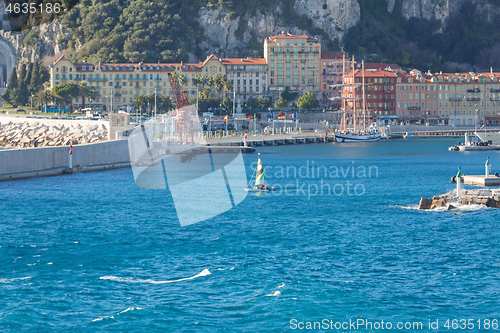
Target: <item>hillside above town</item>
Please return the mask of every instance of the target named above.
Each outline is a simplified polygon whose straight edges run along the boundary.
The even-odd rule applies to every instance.
[[[500,31],[496,28],[500,22],[500,1],[472,0],[450,0],[446,1],[426,0],[245,0],[196,0],[192,1],[174,0],[162,0],[151,2],[140,0],[80,0],[76,6],[49,24],[24,30],[25,37],[18,53],[26,60],[53,59],[64,52],[76,61],[102,62],[191,62],[203,60],[210,53],[223,57],[259,57],[263,55],[262,43],[265,38],[283,31],[295,34],[305,34],[320,38],[324,51],[336,51],[342,48],[357,59],[399,64],[405,68],[417,68],[424,70],[453,72],[458,71],[487,70],[491,67],[500,68]]]

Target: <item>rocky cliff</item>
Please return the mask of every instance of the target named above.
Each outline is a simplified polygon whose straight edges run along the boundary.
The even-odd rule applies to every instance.
[[[296,34],[306,34],[316,36],[322,40],[325,50],[332,50],[343,46],[348,32],[368,18],[377,22],[377,15],[391,18],[394,14],[401,15],[407,21],[413,18],[440,22],[433,32],[441,32],[445,30],[449,18],[455,14],[460,12],[465,3],[473,4],[474,12],[466,15],[483,15],[479,21],[486,15],[487,20],[494,22],[500,15],[499,6],[487,0],[269,0],[265,11],[259,10],[237,14],[227,5],[210,4],[210,0],[200,0],[204,6],[191,4],[185,6],[197,6],[197,21],[200,27],[201,36],[195,46],[187,50],[180,61],[196,61],[211,53],[224,57],[262,56],[262,43],[264,38],[284,31]],[[76,55],[85,44],[91,44],[96,53],[104,54],[105,45],[98,49],[99,41],[85,41],[81,37],[73,38],[77,31],[74,27],[69,29],[57,19],[53,22],[23,33],[28,39],[19,44],[19,37],[14,38],[13,42],[19,58],[27,61],[56,56],[67,47],[67,40],[73,40],[71,52]],[[394,28],[384,22],[381,29],[386,36]],[[385,57],[395,61],[401,59],[386,54]],[[113,19],[106,27],[113,31]],[[100,1],[93,1],[90,6],[98,6]],[[9,34],[1,33],[6,38],[13,38]],[[3,27],[8,30],[8,23],[4,22]],[[356,54],[357,49],[347,50]],[[426,45],[417,45],[424,50]],[[78,6],[71,11],[79,11]],[[118,47],[116,52],[124,52]],[[251,0],[239,0],[246,3]],[[440,58],[440,54],[436,53],[436,58]],[[378,11],[373,12],[374,5]],[[179,35],[180,40],[186,37]],[[372,40],[377,44],[380,40]],[[84,22],[83,16],[80,22]]]

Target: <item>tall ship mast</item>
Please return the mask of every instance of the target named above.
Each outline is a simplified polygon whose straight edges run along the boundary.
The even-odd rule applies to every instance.
[[[358,96],[358,89],[360,86],[356,81],[356,72],[353,66],[352,78],[352,82],[346,82],[345,63],[345,54],[343,58],[342,101],[342,113],[343,113],[340,126],[340,130],[334,133],[336,142],[356,142],[363,141],[367,142],[372,141],[377,141],[381,139],[381,134],[376,127],[371,126],[367,129],[366,118],[365,80],[364,60],[362,61],[361,78],[361,97]],[[346,106],[346,100],[352,100],[352,110],[348,110]],[[361,113],[356,106],[356,101],[360,100],[361,98]],[[349,94],[344,93],[344,89],[349,87]],[[352,128],[348,128],[349,121],[352,121]]]

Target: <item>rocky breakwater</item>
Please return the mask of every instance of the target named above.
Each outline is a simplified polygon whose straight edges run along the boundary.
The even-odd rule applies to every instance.
[[[63,125],[59,126],[51,126],[39,123],[29,124],[28,122],[20,123],[12,123],[0,124],[0,147],[9,148],[22,148],[45,147],[73,145],[103,141],[108,139],[108,133],[104,125],[83,126],[78,124],[67,126]]]
[[[500,208],[500,189],[481,189],[479,190],[461,190],[460,196],[457,196],[457,191],[455,190],[449,193],[435,196],[431,199],[422,197],[419,204],[419,210],[430,210],[440,208],[450,210],[456,208],[457,205],[482,205],[493,208]]]

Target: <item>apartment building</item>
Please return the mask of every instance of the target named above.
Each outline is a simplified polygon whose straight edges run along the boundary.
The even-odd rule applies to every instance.
[[[335,99],[335,97],[340,97],[342,89],[339,85],[342,84],[343,74],[347,74],[353,72],[354,64],[348,56],[343,52],[321,52],[320,63],[320,93],[318,97],[323,106],[331,108],[336,107],[340,107],[340,99]]]
[[[500,107],[499,103],[500,91],[499,73],[472,73],[441,74],[437,75],[439,84],[439,114],[449,115],[452,119],[454,124],[458,126],[480,124],[498,124],[500,121]]]
[[[318,39],[304,35],[294,35],[282,33],[282,34],[266,38],[264,42],[264,55],[268,68],[268,80],[269,91],[277,95],[287,88],[291,90],[300,91],[304,93],[311,91],[319,91],[320,85],[320,66],[321,44]]]
[[[352,73],[345,75],[345,85],[352,85],[352,87],[347,86],[344,90],[344,97],[348,98],[347,103],[348,107],[359,109],[363,108],[363,81],[364,83],[366,112],[373,118],[385,115],[393,116],[396,115],[396,86],[397,76],[394,72],[382,70],[356,70]]]
[[[167,73],[175,72],[186,76],[188,80],[182,89],[187,90],[189,97],[196,96],[196,88],[192,83],[192,77],[199,74],[212,75],[216,73],[225,74],[224,66],[218,67],[214,61],[208,59],[204,62],[196,64],[182,63],[125,63],[121,64],[113,63],[99,63],[95,64],[85,63],[74,64],[64,54],[50,66],[50,80],[51,88],[62,82],[84,82],[96,88],[98,95],[92,102],[92,106],[101,107],[108,109],[113,105],[113,109],[132,104],[134,96],[150,94],[165,95],[172,95]],[[80,98],[75,98],[74,105],[78,107],[81,103]]]
[[[428,123],[434,125],[438,123],[442,124],[447,123],[448,119],[439,118],[438,107],[438,85],[437,78],[429,74],[425,74],[415,69],[407,73],[402,73],[398,74],[396,89],[397,93],[396,98],[396,113],[400,121],[408,123]]]
[[[244,102],[251,98],[264,97],[267,95],[268,85],[268,67],[265,58],[222,58],[221,62],[225,68],[227,78],[232,84],[236,94],[236,101]],[[228,98],[233,99],[233,92],[227,92]]]
[[[398,74],[397,91],[397,114],[400,121],[417,122],[421,117],[421,123],[461,126],[470,126],[486,124],[500,124],[500,73],[485,73],[422,73],[416,69],[407,74]]]

